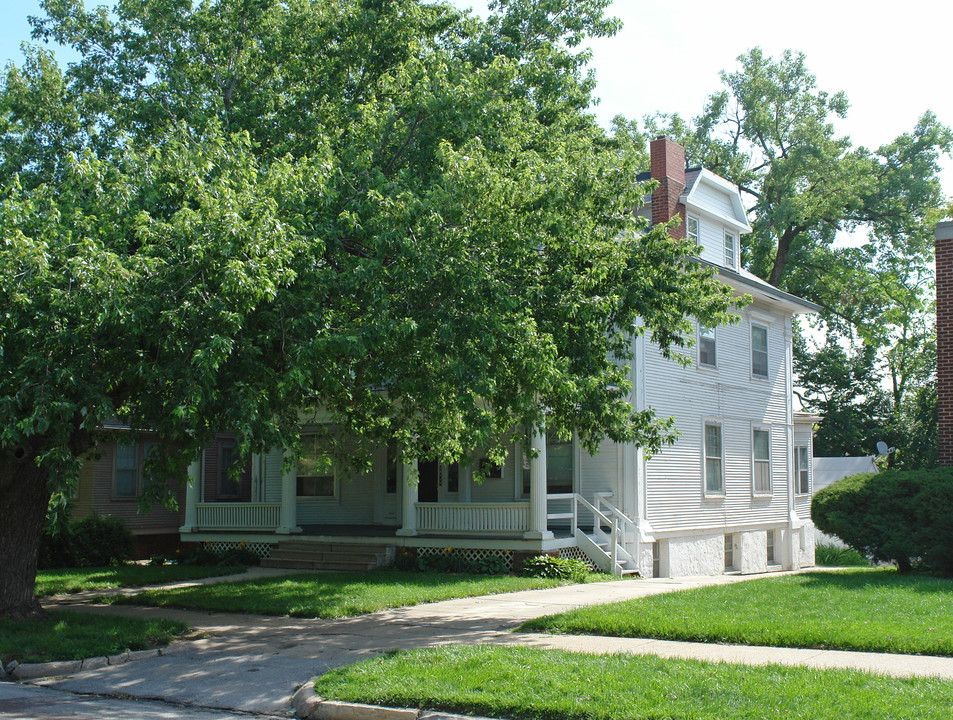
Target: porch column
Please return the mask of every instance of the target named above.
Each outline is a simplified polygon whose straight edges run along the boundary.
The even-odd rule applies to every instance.
[[[418,500],[418,486],[419,482],[418,461],[415,457],[403,463],[402,472],[402,527],[395,532],[399,536],[413,536],[417,534],[416,511],[415,505]]]
[[[296,459],[289,451],[285,449],[282,476],[282,487],[279,526],[276,530],[277,534],[301,533],[301,528],[297,526],[296,513]]]
[[[553,539],[553,533],[548,530],[547,513],[547,464],[545,428],[534,429],[531,441],[530,466],[530,530],[524,534],[524,539]]]
[[[184,525],[179,528],[180,533],[193,532],[197,530],[197,510],[196,506],[199,501],[201,487],[201,455],[191,462],[188,468],[188,484],[186,490]]]

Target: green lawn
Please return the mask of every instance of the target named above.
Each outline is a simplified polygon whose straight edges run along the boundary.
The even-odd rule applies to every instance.
[[[559,580],[522,577],[428,573],[384,570],[359,573],[312,573],[242,581],[171,590],[146,591],[130,597],[117,599],[116,602],[190,608],[218,611],[320,618],[338,618],[373,612],[378,610],[456,598],[551,587],[569,583]]]
[[[899,720],[949,720],[953,703],[953,683],[930,679],[905,680],[874,676],[859,672],[779,667],[755,667],[619,655],[594,656],[551,650],[483,645],[474,647],[442,647],[396,654],[329,671],[315,682],[316,693],[326,698],[402,707],[418,707],[491,717],[539,720],[751,720],[770,718],[824,720]]]
[[[802,574],[678,592],[614,604],[589,607],[524,623],[520,630],[630,637],[648,637],[677,640],[953,656],[953,579],[901,575],[892,570],[855,570]]]
[[[39,570],[36,579],[36,595],[42,597],[58,594],[75,592],[176,582],[201,578],[231,574],[242,572],[244,568],[240,566],[203,566],[169,565],[157,566],[134,564],[126,564],[120,566]]]
[[[81,659],[116,654],[129,650],[141,650],[166,644],[189,629],[184,623],[165,619],[144,619],[62,612],[56,611],[45,618],[17,621],[0,617],[0,661],[6,663],[14,659],[23,663]]]

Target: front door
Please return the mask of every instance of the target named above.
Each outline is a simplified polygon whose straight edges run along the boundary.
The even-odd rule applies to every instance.
[[[459,495],[460,469],[457,463],[447,465],[434,461],[420,461],[418,466],[419,477],[418,496],[418,502],[457,502]]]
[[[424,502],[433,503],[438,501],[438,490],[440,483],[440,464],[435,460],[430,461],[422,461],[418,463],[419,482],[418,487],[418,502]]]

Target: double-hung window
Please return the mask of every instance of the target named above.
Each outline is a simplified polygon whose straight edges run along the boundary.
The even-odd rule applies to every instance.
[[[157,448],[157,444],[152,441],[127,442],[117,444],[115,450],[115,463],[113,483],[113,498],[118,499],[132,499],[137,498],[142,494],[145,484],[149,479],[144,470],[146,462]]]
[[[716,349],[716,337],[714,328],[707,328],[703,326],[699,326],[699,335],[698,342],[699,354],[698,358],[699,365],[709,367],[716,367],[717,356]]]
[[[770,447],[770,430],[754,428],[752,435],[753,479],[753,490],[755,494],[768,494],[772,493]]]
[[[296,467],[297,472],[296,493],[298,497],[325,498],[334,498],[337,494],[337,482],[334,459],[325,449],[318,436],[314,435],[306,435],[302,437],[301,448]]]
[[[705,489],[707,493],[718,494],[724,493],[724,465],[722,433],[722,425],[715,423],[704,423],[704,455]]]
[[[753,377],[768,379],[768,352],[767,327],[760,325],[752,325],[751,332],[751,371]]]
[[[809,460],[809,449],[807,445],[795,446],[795,482],[797,494],[810,494],[810,478],[809,471],[810,467]]]
[[[691,216],[687,216],[686,221],[686,230],[687,238],[697,245],[699,244],[699,226],[698,219]]]
[[[117,444],[115,452],[114,497],[119,498],[135,498],[139,495],[138,486],[139,473],[138,450],[137,442]]]
[[[731,268],[737,268],[737,253],[736,236],[730,233],[726,232],[724,241],[725,253],[725,265]]]

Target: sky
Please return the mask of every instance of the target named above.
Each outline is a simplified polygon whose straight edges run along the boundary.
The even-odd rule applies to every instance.
[[[720,88],[719,71],[737,69],[737,57],[756,45],[775,57],[786,48],[803,52],[820,88],[832,92],[845,91],[852,105],[846,120],[838,124],[839,131],[850,136],[855,144],[875,148],[912,129],[922,113],[931,108],[944,124],[953,124],[953,48],[950,43],[953,12],[951,0],[907,0],[900,4],[878,0],[800,0],[796,3],[740,0],[728,4],[699,0],[668,1],[614,0],[609,13],[622,19],[624,27],[615,37],[592,42],[600,103],[594,110],[605,127],[617,113],[634,119],[658,112],[677,112],[688,119],[700,112],[708,95]],[[42,14],[38,0],[0,0],[0,60],[21,60],[19,42],[29,38],[28,15]],[[942,179],[946,195],[953,195],[953,159],[944,159]],[[461,8],[473,7],[477,13],[486,14],[485,0],[452,0]]]

